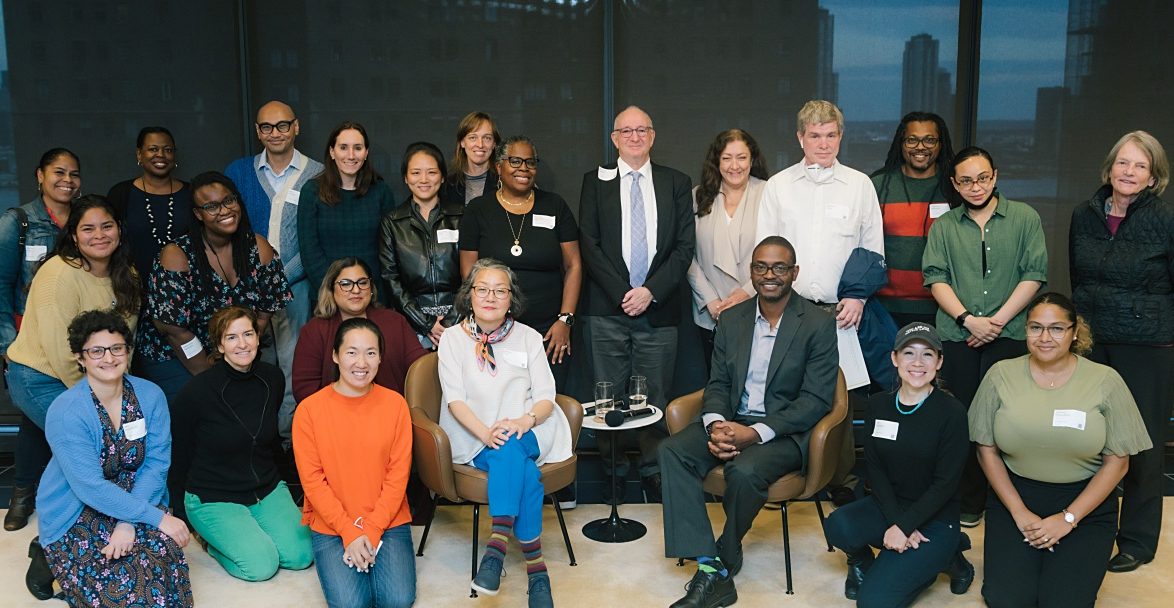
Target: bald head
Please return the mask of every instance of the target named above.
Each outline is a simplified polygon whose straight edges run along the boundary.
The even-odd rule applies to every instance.
[[[616,147],[621,159],[632,168],[637,169],[642,167],[648,162],[655,135],[651,117],[638,106],[632,105],[626,108],[617,115],[614,122],[611,140]],[[642,129],[646,132],[642,135],[637,131]]]
[[[299,127],[295,114],[289,105],[280,101],[274,100],[265,104],[258,110],[255,128],[258,138],[266,150],[269,157],[285,158],[293,152],[295,138],[299,132]]]

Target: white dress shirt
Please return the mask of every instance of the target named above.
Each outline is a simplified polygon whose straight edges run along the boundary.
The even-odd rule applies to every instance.
[[[655,190],[653,184],[651,161],[649,160],[640,168],[635,170],[642,175],[640,185],[644,209],[648,251],[647,257],[651,270],[651,263],[657,251],[657,210]],[[617,164],[620,182],[622,244],[622,256],[629,269],[631,268],[631,190],[634,177],[629,174],[634,170],[622,159],[618,159]]]

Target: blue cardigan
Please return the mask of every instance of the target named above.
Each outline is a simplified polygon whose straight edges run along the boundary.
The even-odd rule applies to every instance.
[[[86,505],[119,521],[159,526],[164,514],[158,506],[164,499],[171,452],[170,417],[165,397],[161,389],[149,381],[127,375],[138,399],[147,429],[145,460],[137,472],[134,486],[129,493],[104,477],[100,464],[102,444],[102,426],[97,409],[93,404],[88,379],[84,379],[57,397],[48,409],[45,431],[53,456],[41,479],[36,500],[41,545],[48,545],[60,539],[76,521]]]

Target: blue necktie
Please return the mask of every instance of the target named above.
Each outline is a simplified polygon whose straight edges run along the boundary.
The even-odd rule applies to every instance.
[[[648,271],[649,265],[647,235],[644,204],[640,183],[641,173],[634,171],[630,173],[632,177],[631,196],[631,240],[630,263],[630,283],[632,287],[639,287],[644,284]]]

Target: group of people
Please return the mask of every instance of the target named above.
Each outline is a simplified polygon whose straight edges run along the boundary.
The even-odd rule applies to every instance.
[[[634,373],[647,377],[649,403],[666,404],[673,379],[682,316],[693,313],[709,373],[701,419],[669,439],[663,422],[599,441],[606,468],[626,477],[627,461],[606,462],[612,439],[638,449],[641,486],[649,501],[664,502],[666,556],[695,559],[699,567],[677,607],[718,606],[735,602],[743,538],[774,480],[807,466],[810,429],[830,410],[845,333],[866,355],[877,392],[868,401],[864,448],[869,495],[839,508],[828,522],[828,538],[849,557],[845,596],[872,605],[906,605],[943,570],[961,594],[974,578],[961,528],[987,520],[983,596],[993,605],[1091,603],[1106,571],[1132,570],[1154,558],[1161,517],[1161,435],[1174,395],[1164,379],[1174,370],[1174,215],[1161,199],[1170,171],[1163,147],[1145,131],[1126,134],[1107,157],[1098,194],[1074,211],[1070,239],[1074,298],[1039,293],[1047,280],[1047,250],[1038,213],[998,192],[995,159],[980,147],[954,152],[942,118],[915,111],[900,121],[885,166],[870,177],[838,162],[844,115],[829,101],[809,101],[796,116],[802,161],[770,177],[755,138],[739,128],[719,133],[705,155],[697,188],[685,174],[650,161],[656,132],[650,115],[634,105],[617,114],[611,136],[619,159],[584,174],[577,218],[562,196],[537,188],[538,144],[523,135],[502,138],[491,116],[475,111],[460,121],[451,166],[434,143],[409,144],[400,169],[410,197],[399,202],[367,159],[371,143],[362,124],[344,121],[331,132],[320,163],[294,147],[301,126],[291,107],[275,100],[258,110],[255,129],[263,151],[184,182],[175,177],[176,144],[167,128],[145,127],[135,145],[142,176],[114,186],[106,197],[81,194],[80,159],[61,147],[46,152],[36,170],[40,197],[0,217],[0,339],[13,401],[24,413],[16,450],[16,485],[4,528],[23,528],[34,508],[41,513],[27,582],[37,597],[52,596],[54,578],[73,605],[167,599],[168,606],[192,603],[183,551],[191,528],[210,555],[235,577],[257,581],[314,563],[330,606],[409,605],[415,600],[415,574],[410,531],[411,423],[402,393],[408,366],[437,349],[443,398],[440,422],[452,442],[453,461],[487,470],[493,530],[471,587],[496,594],[509,537],[517,536],[527,565],[530,606],[552,605],[550,581],[541,553],[541,464],[571,457],[570,426],[553,397],[565,387],[577,314],[587,318],[593,377],[621,387]],[[720,539],[711,535],[699,485],[710,468],[725,464],[727,521]],[[864,494],[851,472],[856,450],[848,433],[832,484],[840,496]],[[291,448],[305,496],[300,510],[281,476],[281,462]],[[1119,524],[1112,488],[1126,483]],[[1058,584],[1077,571],[1083,584]]]

